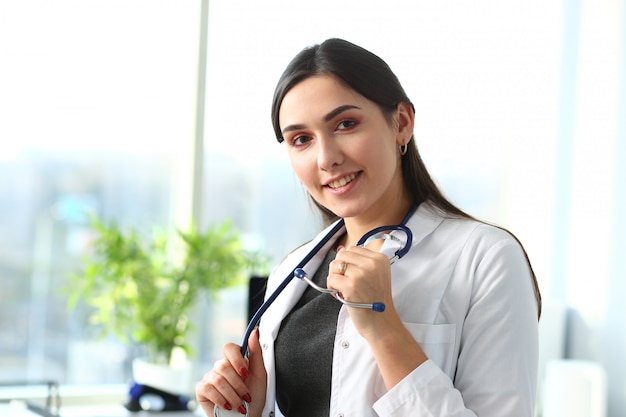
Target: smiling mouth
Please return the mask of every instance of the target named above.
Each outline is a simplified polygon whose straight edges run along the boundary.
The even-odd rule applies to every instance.
[[[351,174],[336,181],[330,182],[332,183],[326,184],[332,189],[336,189],[344,186],[351,182],[355,179],[357,175],[355,172]]]

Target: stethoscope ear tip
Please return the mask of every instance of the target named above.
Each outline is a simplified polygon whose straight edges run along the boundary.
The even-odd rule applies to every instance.
[[[386,307],[384,303],[380,302],[373,302],[371,308],[372,310],[378,312],[384,312]]]
[[[294,271],[294,276],[297,278],[302,279],[306,276],[306,272],[301,268],[296,268]]]

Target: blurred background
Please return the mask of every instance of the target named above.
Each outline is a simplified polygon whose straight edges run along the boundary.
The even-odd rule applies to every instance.
[[[429,169],[448,197],[469,213],[512,230],[526,246],[547,303],[542,341],[544,359],[570,359],[599,367],[606,377],[606,416],[626,416],[626,265],[626,17],[626,0],[499,1],[447,2],[420,1],[322,0],[311,2],[232,0],[0,0],[0,382],[53,378],[68,386],[100,387],[128,382],[131,353],[115,339],[98,340],[80,310],[69,313],[61,287],[80,264],[90,238],[86,212],[140,228],[186,226],[193,220],[201,227],[230,217],[251,249],[263,248],[276,263],[288,251],[313,236],[320,226],[289,166],[285,149],[274,140],[269,116],[273,87],[290,59],[304,47],[331,37],[342,37],[377,53],[393,68],[416,107],[416,142]],[[225,340],[238,341],[246,324],[246,288],[229,289],[198,313],[197,377],[209,369]]]

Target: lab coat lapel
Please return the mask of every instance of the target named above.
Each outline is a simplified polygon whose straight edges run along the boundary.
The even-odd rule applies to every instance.
[[[268,309],[263,318],[267,320],[268,326],[263,328],[265,332],[270,332],[273,340],[275,338],[282,320],[291,310],[300,298],[307,286],[305,282],[294,277],[289,284],[277,298],[273,304]],[[322,232],[312,241],[299,248],[287,257],[276,270],[272,274],[272,281],[268,283],[268,287],[266,296],[272,293],[288,275],[292,273],[293,271],[307,254],[316,246],[319,241],[323,239],[336,224],[336,222]],[[331,238],[313,257],[303,268],[308,275],[312,277],[315,273],[324,259],[328,251],[335,244],[336,238]],[[336,235],[337,237],[341,236],[343,228]]]

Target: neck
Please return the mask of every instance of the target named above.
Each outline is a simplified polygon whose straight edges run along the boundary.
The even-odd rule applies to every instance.
[[[340,240],[340,244],[344,246],[354,246],[364,234],[377,227],[400,224],[413,205],[407,198],[402,201],[396,202],[388,206],[382,215],[375,216],[370,218],[364,215],[344,219],[346,228],[346,233]]]

